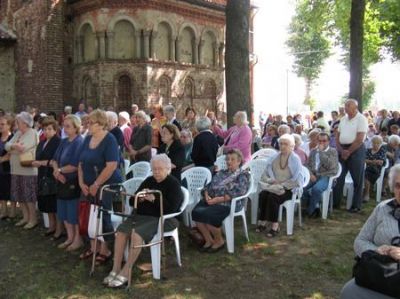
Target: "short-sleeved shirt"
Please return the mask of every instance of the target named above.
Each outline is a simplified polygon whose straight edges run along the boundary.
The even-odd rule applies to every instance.
[[[77,167],[79,163],[80,150],[83,142],[83,138],[79,135],[71,141],[67,138],[62,139],[58,148],[54,155],[54,159],[57,163],[60,168],[69,165]],[[64,175],[68,181],[77,177],[77,171],[72,173],[64,174]]]
[[[117,142],[115,138],[111,133],[107,133],[106,135],[97,146],[96,148],[92,149],[89,146],[92,136],[87,136],[84,141],[82,146],[79,160],[80,160],[81,165],[83,173],[83,180],[86,185],[92,185],[97,178],[106,166],[106,162],[115,162],[119,163],[120,159],[120,153]],[[118,166],[111,176],[104,184],[111,184],[118,183],[122,182],[122,178]]]
[[[339,136],[339,140],[340,144],[349,144],[353,143],[356,139],[357,133],[367,133],[368,129],[368,122],[365,116],[358,112],[356,116],[349,120],[348,115],[347,115],[341,118],[338,130],[340,134]]]

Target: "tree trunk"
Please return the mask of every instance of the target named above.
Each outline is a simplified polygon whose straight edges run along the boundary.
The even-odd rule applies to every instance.
[[[227,110],[227,116],[228,126],[232,125],[233,116],[238,110],[245,110],[250,118],[253,108],[250,103],[250,89],[249,66],[249,21],[250,5],[249,0],[228,0],[226,7],[226,43],[225,64],[226,86]]]
[[[358,106],[360,111],[362,111],[362,80],[363,50],[364,30],[363,26],[364,22],[365,6],[366,5],[365,0],[352,0],[351,14],[350,27],[350,72],[349,97],[354,99],[358,101]]]
[[[310,105],[311,91],[311,85],[312,83],[310,79],[306,78],[304,78],[305,80],[306,85],[305,88],[305,95],[304,104],[306,105]]]

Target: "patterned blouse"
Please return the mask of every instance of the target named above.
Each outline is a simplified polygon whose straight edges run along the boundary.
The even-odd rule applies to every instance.
[[[367,150],[366,155],[366,160],[380,160],[384,162],[383,166],[384,165],[386,160],[386,148],[383,146],[381,146],[379,150],[375,153],[372,152],[372,148]],[[381,165],[373,165],[367,164],[367,168],[373,166],[377,168],[380,171],[382,167]]]
[[[227,195],[231,198],[237,197],[243,195],[247,192],[250,185],[250,176],[249,172],[244,170],[239,169],[234,172],[227,170],[222,170],[217,173],[213,178],[209,184],[205,188],[211,198],[216,197]],[[240,210],[244,204],[239,201],[236,207],[236,211]],[[230,201],[219,204],[226,205],[230,205]]]

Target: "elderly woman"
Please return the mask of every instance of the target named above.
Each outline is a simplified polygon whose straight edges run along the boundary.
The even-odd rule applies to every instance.
[[[299,157],[301,161],[301,162],[304,166],[307,162],[307,156],[303,149],[301,147],[302,143],[303,143],[300,135],[298,134],[293,134],[295,141],[294,153],[296,153]]]
[[[58,237],[62,232],[62,223],[56,221],[57,201],[56,194],[49,194],[43,195],[40,189],[42,180],[46,178],[51,180],[53,172],[51,161],[60,143],[60,138],[57,134],[58,126],[57,122],[52,118],[47,118],[43,120],[42,126],[46,139],[40,142],[37,147],[35,160],[32,164],[33,166],[38,168],[38,209],[43,213],[48,213],[49,223],[49,227],[44,236],[49,236],[53,234]],[[53,179],[54,186],[57,182]]]
[[[11,179],[10,168],[9,155],[5,149],[6,143],[10,141],[13,136],[12,132],[12,128],[14,124],[14,118],[8,115],[4,115],[0,117],[0,183],[0,220],[8,218],[15,218],[16,202],[11,202],[11,209],[10,214],[7,214],[7,202],[10,201],[10,191]]]
[[[184,148],[185,152],[184,165],[182,166],[187,166],[191,164],[192,162],[191,156],[193,145],[193,139],[192,134],[190,130],[184,129],[186,130],[182,130],[180,134],[180,140]]]
[[[131,133],[132,135],[132,129],[130,126],[130,117],[128,112],[124,111],[118,113],[118,123],[119,127],[123,134],[124,140],[124,148],[127,149],[130,143]]]
[[[264,148],[265,147],[271,147],[276,149],[279,150],[279,146],[278,139],[279,138],[278,134],[278,130],[276,126],[274,125],[268,125],[265,129],[264,134],[262,139]]]
[[[218,126],[213,126],[214,133],[224,138],[225,139],[224,148],[224,152],[227,152],[231,149],[239,149],[242,153],[244,159],[243,163],[245,163],[251,159],[251,153],[252,133],[247,121],[247,115],[245,111],[238,111],[234,117],[234,121],[235,125],[228,130],[224,131]]]
[[[355,240],[354,245],[355,254],[360,258],[365,251],[372,250],[380,254],[390,256],[396,261],[400,261],[400,247],[395,245],[394,241],[399,237],[399,221],[394,211],[400,208],[400,165],[396,165],[390,169],[389,178],[389,185],[391,190],[394,194],[395,198],[382,201],[374,210],[362,228]],[[342,299],[357,299],[361,298],[388,299],[392,297],[387,296],[357,285],[353,278],[343,287],[340,297]]]
[[[371,139],[372,148],[368,149],[367,150],[365,164],[366,162],[365,175],[363,195],[363,201],[366,202],[369,200],[370,186],[375,184],[379,177],[381,172],[382,167],[386,162],[386,148],[382,146],[383,140],[379,135],[374,135]]]
[[[17,226],[24,226],[24,229],[33,229],[38,223],[36,215],[37,185],[37,168],[33,167],[29,165],[34,159],[36,152],[36,147],[38,143],[38,137],[36,133],[32,128],[33,124],[33,118],[28,112],[22,112],[16,116],[16,120],[18,130],[10,141],[6,143],[5,148],[10,153],[11,177],[11,200],[19,203],[21,207],[24,218],[15,224]]]
[[[107,132],[108,120],[106,112],[96,108],[89,116],[89,131],[90,135],[85,139],[81,148],[79,160],[78,174],[80,187],[84,196],[90,195],[96,198],[100,190],[103,185],[116,184],[122,182],[122,178],[118,168],[120,160],[120,151],[116,140],[112,134]],[[112,237],[108,235],[104,237],[105,242],[101,242],[100,250],[96,254],[96,263],[101,264],[106,262],[110,258],[112,254],[107,245],[107,242],[112,241]],[[111,216],[107,213],[103,213],[103,233],[113,232],[113,227],[111,221]],[[112,210],[112,193],[108,192],[103,194],[101,201],[101,205],[108,210]],[[94,242],[92,239],[90,248],[79,257],[84,259],[94,255]]]
[[[139,161],[150,161],[151,157],[152,132],[152,128],[147,122],[147,116],[144,111],[139,111],[135,113],[136,117],[136,126],[132,129],[132,134],[128,151],[131,158],[131,162],[132,164]]]
[[[391,135],[388,140],[387,147],[387,154],[386,152],[387,157],[389,160],[389,166],[392,166],[397,163],[400,157],[400,137],[396,135]]]
[[[266,230],[268,221],[273,224],[267,234],[267,237],[275,237],[279,232],[278,214],[279,210],[279,206],[287,200],[290,200],[292,196],[292,190],[295,188],[301,187],[303,174],[302,173],[302,166],[300,158],[293,151],[295,144],[294,137],[288,134],[284,134],[279,139],[279,143],[280,151],[273,156],[271,158],[270,162],[261,179],[260,185],[262,190],[259,196],[260,206],[260,215],[256,231],[259,232]]]
[[[193,162],[195,166],[205,167],[213,171],[216,158],[218,150],[218,143],[216,138],[210,130],[211,122],[208,117],[200,117],[196,122],[196,130],[200,133],[194,138],[192,151],[191,156]]]
[[[53,175],[58,182],[57,203],[57,218],[64,223],[67,233],[67,240],[59,245],[58,248],[73,251],[81,247],[83,243],[79,233],[78,209],[80,193],[77,176],[77,167],[78,167],[80,151],[83,139],[80,134],[81,120],[78,116],[70,114],[66,116],[64,120],[64,131],[67,137],[62,140],[53,158]],[[60,235],[55,235],[56,240]]]
[[[308,157],[310,154],[311,150],[317,147],[318,145],[318,137],[321,130],[317,128],[312,130],[308,133],[308,142],[303,143],[303,144],[301,147]]]
[[[154,194],[148,194],[139,199],[137,210],[137,214],[123,222],[117,229],[117,233],[115,237],[115,246],[114,261],[112,270],[109,274],[102,282],[112,288],[120,287],[126,284],[128,279],[129,268],[133,266],[141,251],[141,247],[133,248],[129,259],[126,264],[122,268],[122,261],[125,248],[130,238],[131,246],[139,246],[152,240],[157,231],[160,214],[160,207],[158,199],[156,199]],[[174,177],[170,175],[171,167],[171,162],[167,155],[162,154],[152,157],[151,164],[153,176],[146,178],[140,186],[137,192],[148,190],[157,190],[161,191],[163,199],[163,215],[177,212],[183,201],[183,195],[181,191],[180,182]],[[179,223],[177,219],[173,218],[165,220],[164,227],[164,231],[170,231],[176,228]],[[131,206],[134,203],[131,198]],[[132,237],[132,229],[134,229],[134,233]]]
[[[219,171],[213,178],[211,182],[204,188],[203,198],[192,211],[192,217],[205,240],[205,244],[199,251],[215,253],[224,247],[225,242],[222,236],[221,228],[223,221],[230,213],[230,202],[232,198],[240,196],[246,193],[250,184],[250,176],[248,172],[240,169],[243,159],[241,152],[238,150],[230,150],[226,155],[227,169]],[[242,209],[241,202],[235,209]]]
[[[124,166],[123,152],[124,146],[124,136],[122,131],[118,125],[118,116],[115,112],[111,111],[106,111],[107,120],[108,124],[107,125],[107,129],[115,138],[118,145],[120,157],[119,165],[122,169]]]
[[[180,134],[177,127],[172,124],[167,124],[162,127],[161,135],[163,143],[160,147],[158,151],[159,154],[164,153],[170,158],[172,164],[171,165],[172,170],[171,174],[180,181],[181,179],[181,173],[184,162],[185,152],[184,148],[181,143],[180,138]]]

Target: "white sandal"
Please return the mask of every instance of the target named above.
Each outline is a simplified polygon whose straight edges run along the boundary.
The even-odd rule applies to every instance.
[[[116,272],[111,271],[108,276],[104,278],[103,283],[103,284],[107,285],[109,284],[116,278],[117,274]]]
[[[128,278],[125,277],[120,275],[117,275],[108,285],[108,287],[113,288],[120,288],[127,284],[128,282]]]

